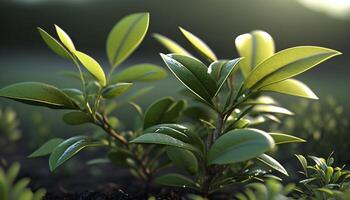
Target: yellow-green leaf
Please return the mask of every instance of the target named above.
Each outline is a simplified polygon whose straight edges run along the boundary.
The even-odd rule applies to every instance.
[[[149,13],[136,13],[127,16],[122,19],[116,24],[108,35],[106,47],[107,51],[107,55],[112,68],[116,67],[126,59],[139,45],[145,36],[148,29],[149,23]]]
[[[77,51],[75,53],[76,56],[79,60],[85,67],[99,82],[102,86],[106,86],[106,79],[105,74],[99,63],[91,57],[81,52]]]
[[[179,27],[180,30],[189,42],[193,45],[196,50],[210,61],[212,62],[217,60],[217,58],[215,54],[206,43],[205,43],[199,38],[188,31],[184,29],[181,27]]]
[[[290,95],[302,97],[312,99],[318,99],[318,98],[312,90],[306,85],[300,81],[293,79],[288,79],[283,81],[266,86],[260,89],[262,91],[269,91],[281,93]]]
[[[64,58],[72,58],[71,54],[54,38],[45,31],[39,27],[37,28],[42,38],[49,48],[53,51],[60,56]]]
[[[170,53],[182,54],[183,55],[192,56],[192,55],[177,43],[169,38],[160,34],[155,33],[154,35],[153,33],[153,37],[160,43],[170,51]]]
[[[60,26],[55,25],[55,28],[59,38],[64,45],[70,52],[74,54],[76,50],[74,44],[71,39],[66,32],[59,27]]]
[[[235,45],[238,52],[240,56],[246,58],[241,61],[239,65],[244,77],[247,77],[250,71],[256,67],[260,63],[267,58],[271,57],[275,51],[275,45],[272,37],[266,32],[260,30],[256,30],[249,33],[243,34],[239,36],[235,39]]]

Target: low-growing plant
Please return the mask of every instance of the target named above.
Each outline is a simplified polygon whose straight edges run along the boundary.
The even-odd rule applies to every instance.
[[[209,115],[207,119],[199,119],[202,123],[201,128],[196,127],[191,129],[179,124],[173,125],[159,125],[155,128],[144,131],[144,134],[134,139],[131,143],[146,144],[156,144],[168,146],[168,156],[181,169],[186,169],[188,176],[173,173],[164,175],[157,178],[157,182],[165,185],[192,188],[201,192],[204,197],[218,190],[237,184],[255,180],[256,173],[250,168],[245,168],[246,164],[259,161],[276,170],[288,176],[288,174],[282,165],[276,160],[267,154],[277,144],[292,142],[303,142],[304,140],[287,134],[277,133],[271,133],[252,128],[258,117],[268,114],[273,118],[275,113],[279,113],[293,115],[290,111],[277,105],[269,98],[261,98],[261,94],[270,91],[313,99],[318,98],[304,83],[291,78],[340,53],[330,49],[313,46],[300,46],[286,49],[276,53],[272,37],[264,31],[256,31],[238,36],[235,41],[237,50],[242,57],[230,60],[219,60],[212,50],[201,39],[180,27],[181,31],[194,48],[209,61],[209,66],[195,58],[175,42],[164,36],[158,34],[154,36],[173,53],[160,55],[169,69],[190,92],[197,102],[201,102],[205,109],[210,111],[215,115]],[[233,75],[239,70],[243,73],[244,80],[240,82],[235,80]]]
[[[12,108],[8,107],[6,108],[0,108],[0,144],[7,142],[5,141],[13,142],[17,141],[21,138],[22,134],[20,130],[19,129],[19,121],[17,115],[17,113]]]
[[[0,199],[3,200],[42,200],[46,193],[46,190],[42,188],[34,192],[29,188],[28,187],[29,182],[30,184],[30,179],[28,178],[23,178],[19,180],[16,180],[20,170],[20,164],[18,163],[13,163],[8,169],[6,172],[5,169],[0,166]]]

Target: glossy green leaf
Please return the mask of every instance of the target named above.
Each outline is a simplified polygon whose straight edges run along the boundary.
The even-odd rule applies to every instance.
[[[110,82],[112,83],[123,82],[132,82],[141,81],[139,82],[148,81],[153,81],[162,79],[166,77],[167,73],[162,67],[152,64],[144,63],[146,64],[139,64],[128,67],[124,70],[114,75]]]
[[[291,135],[279,133],[269,133],[272,138],[274,139],[276,145],[277,144],[293,143],[300,142],[306,142],[306,141],[302,139]]]
[[[160,122],[163,123],[175,123],[181,115],[183,111],[187,104],[187,102],[183,100],[179,100],[181,101],[175,102],[167,109],[163,115],[163,116]]]
[[[244,82],[243,89],[252,89],[253,87],[258,89],[268,85],[282,81],[297,75],[311,68],[320,63],[337,55],[341,54],[340,52],[330,49],[320,47],[310,46],[300,46],[286,49],[275,54],[271,57],[265,60],[252,70]]]
[[[36,150],[30,155],[27,157],[32,158],[44,156],[51,154],[51,153],[58,145],[64,141],[64,139],[58,138],[55,138],[51,139],[45,143],[39,148]]]
[[[190,179],[182,175],[174,173],[170,173],[157,177],[155,180],[155,182],[162,185],[170,186],[179,187],[183,188],[186,187],[194,189],[198,189],[199,188],[197,184],[195,183]]]
[[[305,173],[307,173],[307,161],[305,157],[304,156],[295,154],[295,155],[299,161]]]
[[[109,99],[111,99],[121,95],[128,91],[133,84],[131,83],[118,83],[111,85],[107,87],[104,89],[102,94],[104,98]]]
[[[55,109],[76,109],[77,107],[75,103],[63,92],[57,88],[53,86],[47,84],[35,82],[25,82],[21,83],[17,83],[0,89],[0,97],[11,99],[24,103],[32,105],[36,105],[43,106]]]
[[[295,115],[290,111],[288,109],[273,105],[257,105],[253,107],[252,111],[263,113],[276,113],[288,115]]]
[[[272,149],[275,145],[272,137],[268,134],[263,131],[255,129],[239,129],[237,130],[229,131],[223,135],[213,144],[208,153],[208,157],[207,158],[208,164],[227,164],[245,161],[256,157]]]
[[[70,112],[65,114],[64,113],[63,120],[66,124],[73,125],[79,125],[87,123],[89,123],[93,122],[93,119],[87,114],[83,112],[77,111],[72,111],[74,112]]]
[[[221,61],[221,60],[213,62],[209,67],[208,70],[208,72],[212,78],[212,79],[216,80],[217,86],[218,86],[214,96],[217,96],[220,91],[220,90],[226,81],[233,72],[237,69],[237,64],[243,59],[241,58],[237,58],[237,59],[226,61]]]
[[[167,111],[170,106],[174,104],[175,100],[173,98],[169,97],[164,97],[166,98],[162,98],[156,101],[149,106],[145,113],[145,115],[143,127],[145,129],[154,125],[159,124],[161,123],[163,115]]]
[[[72,59],[72,57],[70,53],[54,38],[45,31],[39,27],[37,28],[42,38],[49,48],[53,51],[58,55],[64,58],[67,58]]]
[[[174,54],[167,55],[161,54],[161,56],[168,67],[177,78],[193,93],[201,99],[209,103],[211,102],[211,98],[215,95],[217,87],[215,82],[210,76],[207,72],[207,67],[202,63],[194,58],[189,57],[180,55],[172,55]]]
[[[71,39],[66,32],[59,27],[60,26],[55,25],[55,28],[59,38],[62,43],[70,52],[74,54],[76,50],[74,44]]]
[[[110,63],[113,68],[116,67],[124,61],[139,45],[142,41],[145,36],[148,29],[149,23],[149,13],[136,13],[127,16],[122,19],[116,24],[108,35],[106,47],[107,51],[107,55]]]
[[[102,68],[98,62],[94,59],[86,54],[78,51],[76,51],[75,54],[79,60],[83,65],[98,81],[102,86],[105,86],[106,84],[106,79],[105,74]]]
[[[293,79],[286,79],[286,80],[269,85],[261,88],[260,91],[269,91],[281,93],[290,95],[302,97],[312,99],[318,99],[318,98],[310,88],[306,85],[300,81]]]
[[[285,168],[276,160],[270,156],[266,154],[263,154],[259,156],[258,155],[257,160],[258,160],[269,166],[274,169],[282,173],[287,176],[289,176],[289,175]]]
[[[65,162],[67,161],[75,155],[86,147],[101,146],[105,145],[105,144],[99,141],[90,138],[85,136],[76,136],[71,138],[70,138],[59,144],[52,152],[50,156],[49,161],[50,170],[52,171],[54,170]]]
[[[185,149],[191,151],[197,151],[197,149],[192,145],[184,142],[168,135],[163,134],[159,133],[147,133],[138,137],[131,141],[131,143],[135,143],[152,144],[157,144],[171,146],[180,148]]]
[[[182,33],[186,38],[193,46],[196,50],[210,61],[212,62],[217,60],[217,58],[215,54],[210,48],[207,44],[206,44],[199,38],[188,31],[180,27],[179,28]]]
[[[187,150],[174,147],[167,147],[166,150],[167,155],[177,168],[182,169],[186,171],[190,174],[196,174],[198,169],[198,162],[194,154],[191,152]]]
[[[84,99],[83,92],[77,89],[73,88],[64,88],[66,89],[61,89],[62,93],[63,92],[73,101],[82,108],[84,108],[85,101]]]
[[[160,43],[170,51],[170,53],[182,54],[183,55],[192,56],[191,54],[178,44],[174,41],[167,37],[160,34],[155,33],[154,35],[153,33],[153,37]]]
[[[275,45],[272,37],[267,33],[260,30],[256,30],[249,33],[243,34],[239,36],[235,39],[235,45],[238,52],[240,56],[245,58],[239,65],[244,77],[247,77],[250,71],[256,67],[260,63],[264,60],[270,57],[274,54],[275,50]]]

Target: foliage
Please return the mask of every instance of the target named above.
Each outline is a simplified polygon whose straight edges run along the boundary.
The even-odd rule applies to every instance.
[[[19,129],[19,121],[17,117],[17,114],[12,108],[8,107],[6,108],[0,108],[0,137],[3,137],[3,139],[9,141],[13,142],[18,141],[21,137],[22,135],[20,130]]]
[[[29,182],[30,184],[30,179],[28,178],[23,178],[19,180],[16,180],[19,172],[20,170],[20,164],[18,163],[13,163],[8,169],[6,172],[1,166],[0,169],[0,199],[7,200],[42,200],[46,193],[46,189],[38,189],[38,190],[34,192],[29,188],[28,187]]]

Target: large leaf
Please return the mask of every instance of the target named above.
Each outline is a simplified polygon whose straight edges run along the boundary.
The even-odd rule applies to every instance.
[[[310,46],[299,46],[287,49],[286,49],[277,53],[265,60],[252,70],[244,82],[243,89],[259,88],[275,83],[282,81],[297,75],[334,56],[341,54],[340,52],[330,49],[320,47]]]
[[[64,139],[58,138],[54,138],[52,139],[51,139],[45,143],[39,148],[36,150],[30,155],[27,157],[32,158],[39,157],[51,154],[54,149],[61,143],[65,140]]]
[[[210,48],[207,44],[206,44],[199,38],[188,31],[180,27],[179,28],[180,30],[186,38],[193,46],[196,50],[210,61],[212,62],[217,60],[217,58],[215,54]]]
[[[124,82],[146,81],[153,81],[162,79],[166,77],[167,73],[162,67],[152,64],[144,63],[146,64],[139,64],[129,67],[122,71],[118,73],[111,79],[111,83]]]
[[[293,79],[286,79],[286,80],[269,85],[261,88],[260,90],[263,91],[269,91],[281,93],[296,96],[303,97],[311,99],[318,99],[318,98],[310,88],[306,85],[300,81]]]
[[[12,99],[26,104],[43,106],[55,109],[76,109],[77,107],[75,103],[63,92],[57,88],[53,86],[47,84],[35,82],[25,82],[21,83],[17,83],[0,89],[0,97]]]
[[[42,38],[50,49],[60,56],[64,58],[68,58],[71,59],[72,57],[70,53],[54,38],[45,31],[42,29],[38,27],[38,30]]]
[[[208,164],[227,164],[245,161],[256,157],[272,149],[275,145],[273,140],[271,136],[263,131],[255,129],[239,129],[237,130],[229,131],[222,136],[213,144],[208,153],[207,160]]]
[[[177,168],[182,169],[193,175],[197,173],[198,167],[198,163],[196,158],[194,154],[191,152],[187,150],[174,147],[167,147],[166,150],[167,154],[170,159],[174,164]]]
[[[86,54],[78,51],[76,51],[75,54],[79,60],[85,67],[98,81],[102,86],[105,86],[106,84],[106,79],[105,74],[102,68],[98,62],[94,59]]]
[[[60,26],[55,25],[55,28],[59,38],[63,44],[70,52],[74,54],[76,50],[74,45],[71,39],[66,32],[59,27]]]
[[[86,147],[101,146],[106,145],[100,141],[93,139],[90,138],[86,136],[76,136],[71,138],[70,138],[59,144],[52,152],[50,156],[49,161],[50,170],[52,171],[54,170],[65,162],[71,158]]]
[[[171,173],[167,174],[157,177],[155,180],[156,183],[168,186],[172,186],[179,187],[183,188],[186,187],[194,189],[198,189],[199,188],[197,184],[195,183],[190,179],[182,175],[174,173]]]
[[[247,77],[250,71],[256,67],[260,63],[264,60],[272,56],[275,51],[275,47],[273,39],[269,34],[260,30],[256,30],[249,33],[243,34],[239,36],[235,39],[235,45],[238,52],[240,56],[245,58],[239,65],[244,77]]]
[[[276,145],[279,144],[289,143],[302,142],[306,142],[306,141],[302,139],[291,135],[280,133],[269,133],[270,135],[274,140]]]
[[[114,98],[121,95],[129,90],[130,88],[133,84],[131,83],[117,83],[112,85],[111,85],[105,88],[102,95],[104,96],[102,97],[109,99]]]
[[[72,112],[66,113],[63,117],[63,121],[68,124],[71,125],[79,125],[87,123],[89,123],[93,122],[93,121],[92,117],[87,114],[83,112],[78,111],[74,111]]]
[[[170,51],[170,53],[182,54],[183,55],[192,56],[191,54],[178,44],[174,41],[167,37],[160,34],[155,33],[154,35],[153,33],[153,37],[165,47]]]
[[[136,13],[127,16],[122,19],[116,24],[108,35],[106,47],[107,51],[107,55],[110,63],[113,68],[117,66],[125,60],[139,45],[142,41],[145,36],[148,29],[149,23],[149,13]]]
[[[285,168],[276,160],[270,156],[266,154],[263,154],[259,156],[258,155],[257,160],[258,160],[269,166],[274,169],[286,175],[286,176],[290,176],[289,175]]]
[[[207,103],[211,103],[211,98],[215,95],[217,87],[215,82],[210,76],[207,72],[207,67],[202,63],[194,58],[186,56],[170,54],[168,55],[161,54],[161,56],[168,67],[177,78],[193,93],[201,99]]]
[[[237,59],[226,61],[221,61],[221,60],[213,62],[209,67],[208,70],[208,72],[213,79],[216,80],[217,85],[218,87],[216,91],[214,96],[218,95],[218,94],[220,91],[225,82],[232,73],[237,69],[237,64],[243,59],[241,58],[237,58]]]

